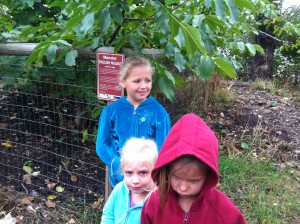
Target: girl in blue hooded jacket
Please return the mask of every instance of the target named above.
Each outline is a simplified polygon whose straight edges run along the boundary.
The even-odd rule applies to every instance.
[[[140,224],[140,216],[145,200],[151,191],[155,190],[156,186],[150,176],[158,155],[157,147],[154,141],[152,140],[141,138],[132,138],[127,141],[122,150],[121,163],[121,169],[124,176],[124,180],[116,185],[109,197],[103,209],[101,220],[101,224]]]
[[[123,180],[123,176],[119,170],[120,162],[120,155],[122,147],[127,140],[132,137],[143,137],[149,139],[153,139],[156,143],[159,151],[171,127],[170,117],[163,106],[154,98],[149,95],[152,88],[152,77],[154,72],[149,60],[137,56],[133,56],[127,58],[121,67],[120,74],[120,85],[126,89],[127,95],[128,96],[122,97],[115,102],[105,107],[102,112],[99,120],[97,141],[96,142],[96,151],[101,160],[108,166],[110,183],[112,189],[119,182]]]

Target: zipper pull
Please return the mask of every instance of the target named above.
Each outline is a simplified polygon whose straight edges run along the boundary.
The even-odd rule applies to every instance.
[[[184,220],[183,219],[183,224],[188,224],[188,213],[185,213]]]
[[[136,108],[134,108],[133,115],[137,114],[136,113]]]

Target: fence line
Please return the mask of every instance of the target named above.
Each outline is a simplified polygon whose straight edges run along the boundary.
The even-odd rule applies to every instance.
[[[69,69],[57,67],[45,67],[39,68],[23,64],[7,63],[0,63],[0,176],[0,186],[7,187],[29,195],[46,199],[50,195],[56,195],[55,201],[59,201],[60,205],[66,208],[71,201],[77,201],[82,207],[91,205],[95,202],[104,198],[105,180],[105,167],[96,154],[95,143],[99,114],[105,104],[96,99],[96,80],[93,65],[85,69]],[[73,74],[73,79],[65,79],[64,73],[69,73]],[[43,75],[39,70],[47,70],[47,75]]]

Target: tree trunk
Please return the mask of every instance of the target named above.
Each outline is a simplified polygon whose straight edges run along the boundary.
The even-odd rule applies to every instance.
[[[248,79],[252,81],[256,80],[257,78],[266,79],[271,79],[273,74],[274,53],[276,45],[275,39],[272,37],[273,33],[273,27],[271,26],[266,27],[265,25],[260,25],[257,29],[261,32],[255,38],[255,43],[261,46],[264,50],[264,54],[261,54],[257,52],[255,56],[253,58],[251,69],[252,70],[250,75],[249,75]]]

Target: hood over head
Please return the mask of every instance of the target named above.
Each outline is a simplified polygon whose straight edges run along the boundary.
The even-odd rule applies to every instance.
[[[179,119],[171,129],[162,147],[158,157],[157,161],[153,170],[152,171],[152,177],[155,182],[158,180],[158,173],[160,168],[170,163],[175,160],[181,156],[186,155],[191,155],[196,157],[211,168],[206,178],[205,185],[206,189],[214,187],[218,182],[219,177],[218,168],[218,142],[216,137],[214,133],[201,118],[194,114],[186,114]]]

